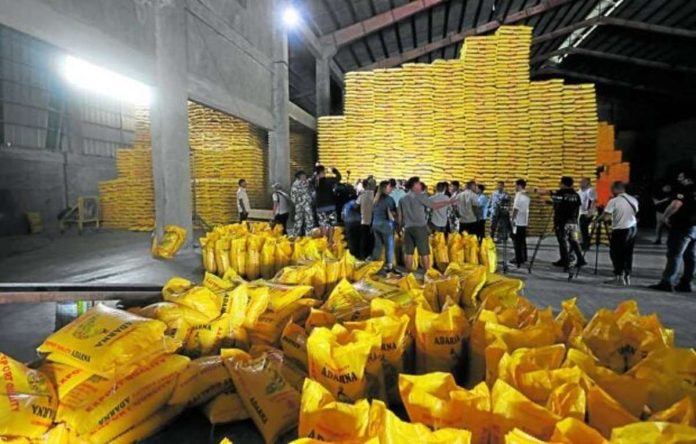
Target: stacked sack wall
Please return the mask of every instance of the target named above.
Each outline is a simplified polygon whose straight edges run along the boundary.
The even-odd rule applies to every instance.
[[[352,171],[355,177],[405,178],[418,174],[428,185],[443,180],[477,180],[492,190],[497,180],[505,180],[510,190],[516,178],[527,178],[530,188],[556,188],[561,174],[592,177],[596,166],[597,117],[594,85],[564,85],[561,80],[529,82],[529,62],[532,28],[521,26],[501,26],[494,35],[470,37],[464,41],[460,60],[436,61],[431,64],[405,64],[403,68],[350,73],[346,77],[345,116],[320,117],[318,128],[319,159],[321,163]],[[550,211],[541,199],[533,198],[529,233],[539,234]]]
[[[316,157],[315,152],[315,138],[314,134],[306,131],[296,130],[290,132],[290,173],[292,178],[297,171],[304,171],[308,173],[313,169]]]

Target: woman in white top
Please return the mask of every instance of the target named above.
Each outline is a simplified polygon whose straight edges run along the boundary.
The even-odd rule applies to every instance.
[[[526,192],[526,182],[523,178],[516,181],[516,191],[513,204],[513,210],[511,215],[512,235],[515,253],[515,258],[510,261],[515,264],[519,267],[527,261],[527,246],[526,241],[530,202],[530,198]]]
[[[603,218],[612,220],[612,232],[610,242],[610,255],[614,270],[615,278],[607,283],[611,284],[629,286],[632,269],[634,246],[637,233],[637,223],[638,203],[637,199],[626,193],[625,183],[618,181],[613,183],[612,188],[613,197],[608,203],[604,211]]]

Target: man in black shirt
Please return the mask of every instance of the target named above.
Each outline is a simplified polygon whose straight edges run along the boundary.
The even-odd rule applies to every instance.
[[[315,193],[317,219],[322,235],[327,237],[331,243],[334,228],[338,222],[337,203],[335,189],[342,179],[340,172],[335,168],[330,169],[335,177],[326,177],[326,168],[319,164],[315,169],[314,183]]]
[[[692,172],[683,172],[678,175],[678,184],[674,198],[667,208],[664,214],[664,223],[669,229],[667,244],[667,263],[660,282],[649,287],[656,290],[665,291],[692,292],[691,282],[694,274],[696,259],[696,190],[694,186],[694,176]],[[679,274],[679,264],[683,260],[683,272],[681,278],[677,281]]]
[[[559,245],[560,260],[552,264],[567,269],[573,266],[581,267],[587,264],[583,257],[577,234],[579,229],[578,224],[581,201],[579,194],[573,188],[574,181],[572,177],[565,176],[561,178],[559,191],[554,192],[550,192],[554,208],[554,229]]]

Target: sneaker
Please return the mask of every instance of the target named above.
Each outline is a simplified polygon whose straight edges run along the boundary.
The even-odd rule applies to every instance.
[[[690,284],[680,284],[674,287],[674,291],[682,293],[688,293],[692,292],[692,288]]]
[[[556,267],[560,267],[567,268],[567,264],[566,262],[562,260],[558,260],[558,261],[552,263],[552,265]]]
[[[630,286],[631,284],[631,279],[630,275],[624,275],[623,278],[623,285],[626,286]]]
[[[588,265],[588,262],[583,258],[582,258],[578,260],[575,266],[578,267],[582,267]]]
[[[653,290],[667,292],[673,292],[674,288],[669,284],[662,282],[647,287]]]

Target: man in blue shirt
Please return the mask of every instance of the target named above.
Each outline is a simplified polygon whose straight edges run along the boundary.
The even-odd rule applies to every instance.
[[[404,189],[403,185],[403,181],[400,180],[398,181],[392,178],[389,182],[392,189],[390,196],[394,201],[398,208],[399,201],[402,198],[406,195],[406,191]]]

